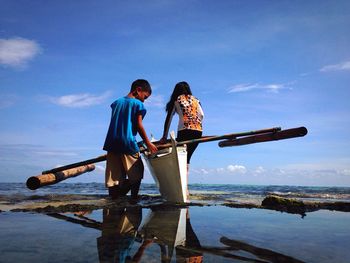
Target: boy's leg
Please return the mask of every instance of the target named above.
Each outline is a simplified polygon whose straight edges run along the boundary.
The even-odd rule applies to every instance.
[[[137,199],[138,197],[139,190],[141,182],[141,180],[140,180],[136,182],[135,181],[132,185],[131,183],[131,198],[133,199]]]
[[[108,187],[109,195],[113,199],[117,199],[120,197],[126,196],[129,191],[130,191],[131,187],[130,183],[128,179],[126,179],[123,183],[122,185],[117,185],[110,187]]]
[[[143,163],[141,159],[140,153],[136,153],[138,154],[130,155],[124,155],[123,162],[124,167],[128,176],[128,180],[130,184],[131,196],[133,199],[137,199],[140,186],[142,178],[143,178],[144,168]]]
[[[127,194],[130,190],[131,189],[131,185],[129,179],[125,179],[125,180],[121,186],[120,184],[120,196],[124,196],[127,195]]]
[[[126,175],[121,156],[120,154],[116,154],[108,151],[107,156],[106,164],[105,179],[106,187],[108,187],[109,197],[110,195],[112,199],[116,199],[121,196],[123,192],[121,187],[124,183]]]
[[[109,195],[112,199],[116,199],[119,198],[119,186],[118,185],[114,186],[108,187],[108,191]]]

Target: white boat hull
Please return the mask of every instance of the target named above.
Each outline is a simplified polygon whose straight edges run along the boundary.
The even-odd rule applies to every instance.
[[[187,194],[188,181],[187,176],[187,152],[185,146],[177,147],[176,145],[176,141],[172,140],[173,146],[157,153],[152,155],[148,155],[144,154],[144,158],[147,164],[151,174],[155,181],[158,187],[162,197],[167,201],[172,202],[184,203],[188,201]]]

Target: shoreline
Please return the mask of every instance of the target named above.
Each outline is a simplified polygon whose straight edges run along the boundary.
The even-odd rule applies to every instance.
[[[320,210],[324,210],[344,212],[350,212],[350,202],[341,202],[337,201],[333,202],[325,201],[326,202],[304,201],[292,198],[284,198],[272,195],[268,195],[262,200],[261,204],[251,203],[224,202],[218,203],[210,203],[193,201],[188,203],[176,203],[164,202],[159,195],[149,196],[151,195],[141,195],[138,203],[134,204],[129,201],[129,197],[122,198],[117,200],[111,200],[108,196],[100,195],[91,195],[87,196],[77,195],[73,199],[71,194],[65,201],[64,195],[58,195],[48,200],[44,197],[32,197],[25,200],[11,200],[7,203],[0,204],[0,212],[25,212],[48,213],[54,213],[71,212],[87,210],[95,210],[107,208],[124,207],[136,207],[158,209],[185,208],[195,206],[199,207],[210,206],[223,206],[232,208],[259,209],[271,210],[283,212],[291,214],[298,214],[304,217],[308,213],[314,212]]]

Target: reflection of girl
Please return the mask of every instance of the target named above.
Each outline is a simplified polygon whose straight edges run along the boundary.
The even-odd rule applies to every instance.
[[[186,240],[184,246],[177,246],[176,249],[176,262],[182,262],[199,263],[203,262],[203,255],[200,251],[202,247],[201,246],[200,242],[194,231],[190,222],[189,211],[187,208],[186,213]]]
[[[166,106],[166,110],[167,114],[164,126],[163,136],[162,137],[161,142],[165,142],[168,134],[172,118],[175,112],[179,115],[179,119],[177,137],[177,141],[183,141],[187,140],[200,138],[202,135],[202,121],[204,114],[200,103],[198,99],[192,95],[190,87],[188,83],[183,81],[176,84],[169,101]],[[187,164],[189,164],[192,155],[194,151],[198,145],[198,143],[192,143],[187,145]]]

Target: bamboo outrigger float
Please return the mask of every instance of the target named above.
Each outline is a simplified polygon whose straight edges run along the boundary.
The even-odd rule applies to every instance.
[[[301,127],[297,128],[289,129],[285,130],[281,130],[274,132],[263,133],[250,136],[246,136],[241,138],[232,138],[222,141],[219,142],[219,146],[222,147],[237,146],[263,142],[278,140],[286,139],[305,136],[307,133],[307,129],[304,127]]]
[[[187,158],[186,145],[193,143],[202,143],[214,141],[219,141],[218,146],[223,147],[237,146],[255,143],[286,139],[305,136],[308,130],[304,127],[301,127],[283,130],[279,127],[260,130],[228,134],[220,136],[206,136],[196,139],[178,142],[173,138],[165,144],[160,144],[160,141],[154,142],[160,150],[155,154],[151,155],[147,153],[147,150],[143,143],[139,143],[141,153],[142,153],[152,175],[158,187],[163,198],[168,201],[175,202],[187,202],[187,187],[188,183],[187,178]],[[94,170],[94,166],[89,165],[106,160],[106,155],[102,155],[98,157],[75,163],[44,171],[38,176],[27,179],[27,186],[31,191],[43,186],[57,183],[68,178],[77,176],[83,173]]]
[[[91,164],[87,164],[87,165],[80,166],[61,171],[46,173],[41,175],[29,177],[26,183],[27,187],[31,190],[35,190],[41,187],[58,183],[59,182],[65,180],[69,178],[75,177],[84,173],[92,171],[95,169],[95,165]]]

